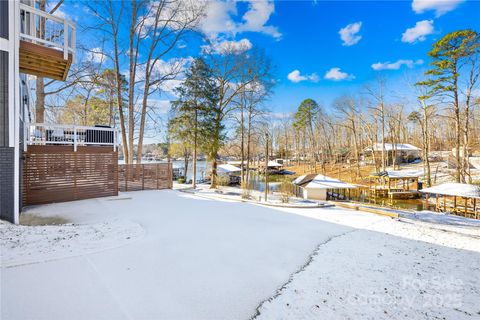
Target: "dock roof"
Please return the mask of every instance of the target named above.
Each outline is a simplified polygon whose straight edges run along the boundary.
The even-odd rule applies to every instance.
[[[311,173],[310,175],[304,175],[299,177],[293,181],[293,183],[301,186],[308,189],[349,189],[356,188],[356,186],[348,183],[343,182],[337,179],[325,176],[320,174],[316,175]]]
[[[471,184],[457,183],[445,183],[420,190],[420,192],[425,193],[437,194],[451,196],[457,196],[467,198],[475,198],[480,199],[480,186]]]

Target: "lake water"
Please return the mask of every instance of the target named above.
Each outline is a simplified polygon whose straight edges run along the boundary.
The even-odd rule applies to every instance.
[[[197,181],[201,181],[205,179],[210,173],[211,169],[211,162],[203,160],[201,161],[197,161],[197,172],[196,177]],[[265,185],[264,181],[264,176],[260,175],[253,171],[251,171],[251,188],[260,191],[264,191]],[[278,190],[280,183],[284,179],[290,176],[276,175],[268,175],[269,185],[269,190],[274,191]],[[189,161],[187,174],[186,175],[186,181],[190,181],[193,176],[193,165],[192,161]],[[184,168],[184,161],[174,160],[172,162],[174,168]],[[143,164],[156,163],[167,163],[164,161],[142,161]]]

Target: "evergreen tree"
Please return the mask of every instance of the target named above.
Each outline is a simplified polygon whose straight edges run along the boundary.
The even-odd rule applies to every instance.
[[[211,71],[202,58],[196,58],[186,73],[186,79],[176,90],[177,94],[179,98],[172,103],[172,116],[169,125],[169,131],[172,138],[180,142],[184,145],[185,150],[190,149],[193,151],[193,174],[192,185],[196,188],[196,162],[197,154],[199,149],[205,150],[208,154],[209,137],[215,128],[211,128],[211,118],[214,114],[215,106],[217,102],[216,96],[218,91],[211,74]],[[185,174],[187,173],[188,165],[188,152],[185,152]]]
[[[453,112],[455,124],[455,147],[456,169],[456,182],[465,182],[465,177],[462,173],[462,168],[465,164],[460,159],[461,138],[462,132],[461,115],[460,80],[463,70],[468,64],[467,62],[473,57],[477,55],[480,47],[480,36],[477,32],[467,29],[449,33],[433,44],[433,49],[427,54],[433,59],[430,64],[432,68],[425,73],[429,78],[429,80],[420,82],[418,84],[429,88],[428,96],[440,96],[451,105]],[[464,153],[463,157],[467,157]],[[466,117],[470,116],[467,113]],[[463,129],[468,131],[468,128]]]

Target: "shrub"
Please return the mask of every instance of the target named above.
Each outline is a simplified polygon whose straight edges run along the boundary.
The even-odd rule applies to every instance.
[[[230,177],[227,175],[218,175],[217,178],[217,185],[222,186],[228,186],[230,183]]]
[[[241,184],[242,194],[242,198],[245,199],[251,199],[251,189],[249,184],[245,182],[242,182]]]
[[[287,179],[286,179],[281,182],[279,190],[281,194],[281,199],[283,203],[288,203],[289,201],[290,196],[294,195],[293,194],[293,186],[292,182]]]

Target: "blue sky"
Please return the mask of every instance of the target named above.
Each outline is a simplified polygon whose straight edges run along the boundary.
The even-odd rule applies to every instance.
[[[428,66],[429,60],[427,54],[433,43],[447,33],[459,29],[472,28],[480,32],[480,1],[448,0],[368,1],[282,1],[255,0],[238,2],[215,0],[209,0],[206,15],[199,28],[220,46],[223,41],[246,42],[252,46],[263,48],[276,67],[277,84],[274,95],[267,104],[273,113],[285,113],[294,111],[303,99],[312,98],[329,108],[334,98],[342,94],[355,94],[363,91],[363,87],[374,79],[379,72],[386,76],[389,88],[397,94],[409,95],[406,79],[418,77]],[[199,37],[189,37],[169,58],[198,56],[202,43]],[[79,2],[66,2],[59,14],[68,14],[80,24],[88,20],[88,15],[84,15]],[[176,83],[170,83],[162,93],[152,98],[166,109],[169,100],[174,98],[168,90]],[[96,47],[102,45],[79,34],[78,39]],[[103,45],[102,50],[109,50],[108,45]],[[128,30],[123,30],[126,38]]]

